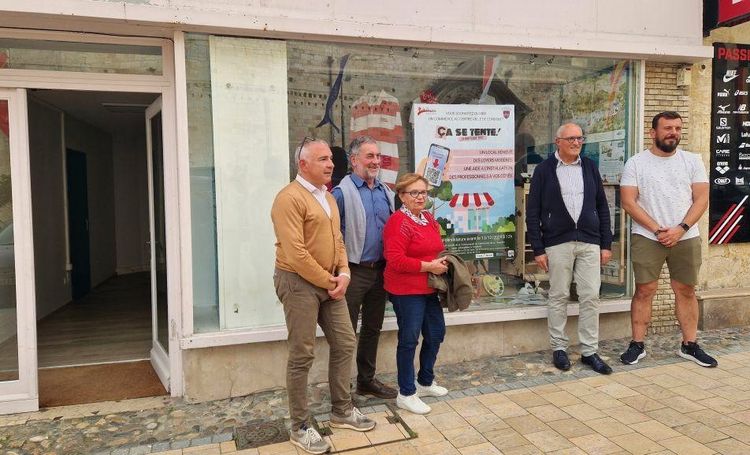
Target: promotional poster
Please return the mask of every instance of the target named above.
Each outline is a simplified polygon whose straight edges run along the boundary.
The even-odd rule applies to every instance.
[[[515,230],[514,149],[514,105],[477,105],[415,104],[414,110],[415,171],[425,177],[431,185],[429,208],[440,225],[446,248],[466,259],[513,257],[515,246],[514,234]]]
[[[744,213],[750,193],[750,113],[748,92],[750,88],[750,46],[736,44],[714,43],[712,106],[711,162],[710,175],[709,234],[709,244],[720,244],[750,242],[750,229]]]

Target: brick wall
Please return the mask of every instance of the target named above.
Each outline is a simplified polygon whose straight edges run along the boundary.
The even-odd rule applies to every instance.
[[[673,110],[679,112],[683,118],[683,132],[680,147],[689,150],[689,87],[678,87],[676,81],[677,71],[681,65],[661,63],[647,62],[646,69],[644,119],[644,143],[647,148],[651,143],[649,132],[651,128],[651,119],[660,112],[667,110]],[[653,333],[661,333],[677,331],[678,327],[675,315],[675,302],[674,295],[671,289],[669,273],[665,265],[660,276],[658,290],[652,306],[652,322],[649,331]]]

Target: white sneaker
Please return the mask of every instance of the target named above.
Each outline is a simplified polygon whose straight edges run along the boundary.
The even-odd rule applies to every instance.
[[[294,431],[290,431],[290,442],[299,447],[306,452],[312,454],[323,454],[329,452],[330,446],[313,427],[309,427],[305,424],[299,429]]]
[[[398,408],[404,409],[411,412],[415,414],[428,414],[431,410],[430,406],[425,403],[420,399],[416,393],[412,395],[408,396],[404,396],[399,393],[396,399],[396,404]]]
[[[434,380],[430,386],[423,386],[416,381],[415,380],[416,391],[416,395],[420,397],[439,397],[444,396],[448,394],[448,390],[444,387],[438,386]]]

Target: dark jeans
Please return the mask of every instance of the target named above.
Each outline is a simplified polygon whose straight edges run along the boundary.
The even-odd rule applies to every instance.
[[[389,295],[397,317],[398,329],[397,363],[399,391],[404,397],[416,393],[414,369],[414,358],[420,332],[423,338],[419,357],[420,367],[417,377],[419,384],[426,386],[431,385],[434,379],[434,366],[440,346],[445,336],[445,322],[443,313],[437,293],[424,295]]]
[[[358,375],[357,382],[361,384],[367,384],[374,378],[376,367],[376,361],[379,338],[383,322],[387,294],[383,287],[383,267],[371,268],[350,263],[352,278],[346,293],[346,299],[353,328],[356,334],[358,317],[361,311],[362,319],[356,357]]]

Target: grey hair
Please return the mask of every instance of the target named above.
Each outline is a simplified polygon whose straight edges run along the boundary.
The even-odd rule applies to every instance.
[[[377,145],[377,141],[370,136],[361,136],[356,138],[350,143],[349,148],[347,155],[350,159],[353,156],[358,154],[360,149],[362,145],[367,144],[373,144]]]
[[[295,150],[294,160],[294,164],[297,169],[299,169],[299,163],[302,158],[303,153],[307,151],[310,144],[319,143],[328,146],[327,140],[319,139],[313,139],[304,143],[303,147],[298,146]]]
[[[555,137],[560,138],[562,133],[565,128],[572,125],[578,127],[583,132],[582,128],[578,124],[571,122],[569,122],[562,125],[557,129]]]

